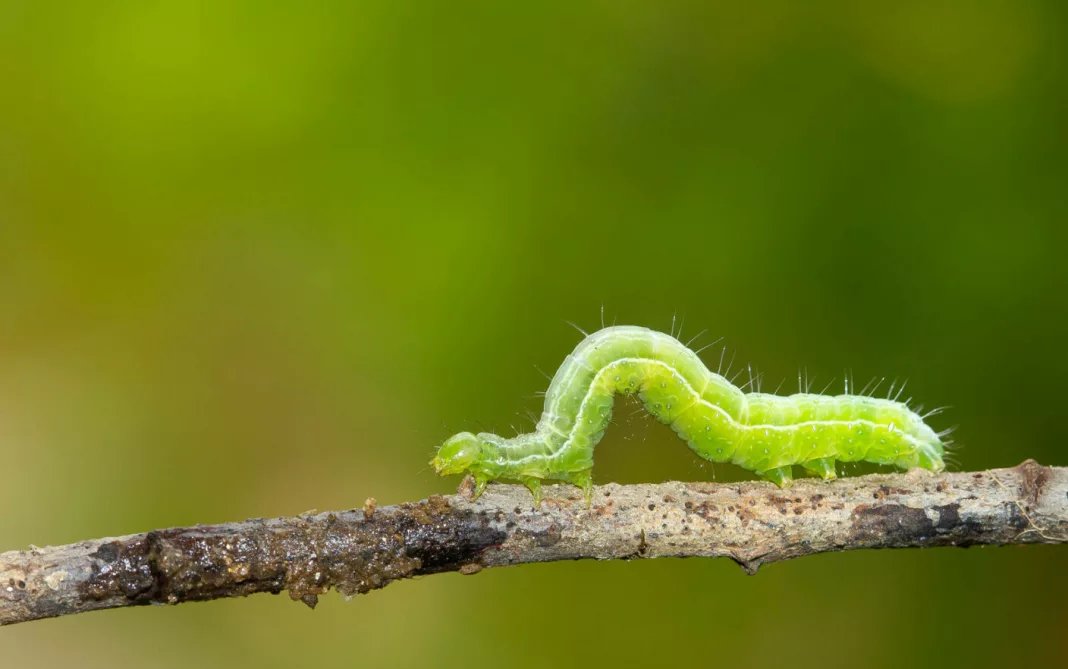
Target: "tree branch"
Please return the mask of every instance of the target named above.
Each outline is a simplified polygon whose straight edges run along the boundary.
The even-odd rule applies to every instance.
[[[845,478],[829,483],[807,478],[782,491],[767,482],[606,485],[596,489],[590,510],[576,487],[547,486],[541,510],[534,510],[529,492],[520,486],[492,485],[477,502],[469,501],[470,483],[461,486],[460,494],[376,509],[371,499],[364,508],[293,517],[171,529],[0,554],[0,625],[99,609],[148,604],[168,604],[288,590],[291,598],[313,605],[331,586],[347,596],[374,590],[400,578],[449,571],[471,574],[487,567],[582,558],[730,557],[752,574],[764,563],[824,552],[858,549],[1068,542],[1068,467],[1043,467],[1031,460],[1011,469],[931,475],[925,472]]]

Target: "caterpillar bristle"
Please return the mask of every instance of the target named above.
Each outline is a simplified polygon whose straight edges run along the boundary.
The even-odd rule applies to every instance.
[[[703,335],[708,332],[707,328],[706,328],[693,337],[685,343],[686,348],[690,348],[693,343],[697,340]]]
[[[902,384],[895,395],[892,401],[897,401],[907,385],[909,379],[906,379]]]
[[[575,329],[579,332],[582,333],[584,337],[588,337],[589,333],[584,330],[572,321],[565,321],[565,323],[569,325]]]
[[[721,376],[726,377],[730,374],[730,372],[736,357],[737,351],[735,351],[732,355],[731,359],[729,360],[728,365],[726,371],[721,374]],[[733,379],[738,377],[731,377],[731,383],[734,383]]]
[[[935,434],[937,435],[940,439],[944,437],[948,436],[954,433],[959,426],[958,425],[954,425]]]
[[[721,337],[693,352],[698,355],[705,350],[717,344],[724,339]],[[724,347],[724,354],[726,349]]]
[[[738,388],[741,390],[745,390],[747,387],[751,391],[755,392],[753,369],[751,364],[747,365],[748,375],[748,380]]]
[[[933,409],[926,414],[921,416],[921,420],[925,420],[930,417],[940,414],[947,410],[953,408],[947,405],[947,406],[940,407]]]

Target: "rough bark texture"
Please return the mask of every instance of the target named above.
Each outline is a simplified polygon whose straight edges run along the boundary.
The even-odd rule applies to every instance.
[[[521,486],[492,485],[477,502],[469,501],[470,490],[461,486],[460,494],[376,509],[372,499],[362,509],[175,529],[0,554],[0,625],[100,609],[143,604],[168,604],[288,590],[291,597],[312,606],[331,586],[346,595],[369,592],[399,578],[449,571],[473,573],[487,567],[582,558],[730,557],[752,574],[764,563],[823,552],[870,548],[1062,543],[1068,541],[1068,467],[1043,467],[1029,460],[1015,468],[932,476],[925,472],[845,478],[830,483],[803,479],[783,491],[768,483],[677,483],[598,486],[589,510],[578,489],[568,486],[547,486],[542,507],[534,510],[529,492]]]

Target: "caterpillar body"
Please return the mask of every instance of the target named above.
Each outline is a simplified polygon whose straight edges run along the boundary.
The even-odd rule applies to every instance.
[[[544,410],[534,432],[507,439],[491,433],[459,433],[443,443],[431,463],[440,475],[471,473],[476,481],[475,495],[480,495],[489,481],[504,479],[523,481],[539,504],[541,480],[565,481],[583,488],[588,502],[592,495],[593,451],[610,422],[615,395],[637,395],[652,416],[671,427],[700,457],[718,463],[731,462],[783,487],[790,485],[794,464],[825,479],[836,478],[835,462],[864,461],[903,468],[922,467],[936,472],[944,470],[944,446],[938,435],[904,403],[861,395],[827,395],[802,393],[787,396],[743,391],[720,374],[708,370],[696,353],[670,335],[637,326],[612,326],[588,335],[564,361],[554,376],[545,397]]]

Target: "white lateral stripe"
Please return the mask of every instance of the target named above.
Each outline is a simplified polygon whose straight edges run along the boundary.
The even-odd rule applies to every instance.
[[[510,465],[519,465],[538,458],[554,459],[571,445],[581,424],[579,419],[593,394],[593,388],[602,375],[615,367],[624,363],[636,363],[657,365],[679,377],[684,388],[697,399],[686,408],[688,409],[697,404],[701,404],[719,413],[734,425],[746,429],[757,429],[782,431],[798,429],[811,426],[868,426],[873,429],[888,426],[865,419],[848,421],[832,420],[816,420],[786,425],[757,424],[749,425],[737,421],[722,408],[705,400],[674,367],[658,360],[646,358],[618,358],[597,372],[586,393],[575,417],[575,422],[568,435],[563,435],[550,423],[549,428],[558,435],[566,437],[561,447],[550,455],[534,454],[509,462]],[[929,452],[923,443],[905,432],[897,431],[901,436],[914,447]],[[748,415],[748,404],[743,407],[743,415]],[[706,369],[710,377],[715,376],[723,377]],[[540,422],[536,429],[541,427]]]

